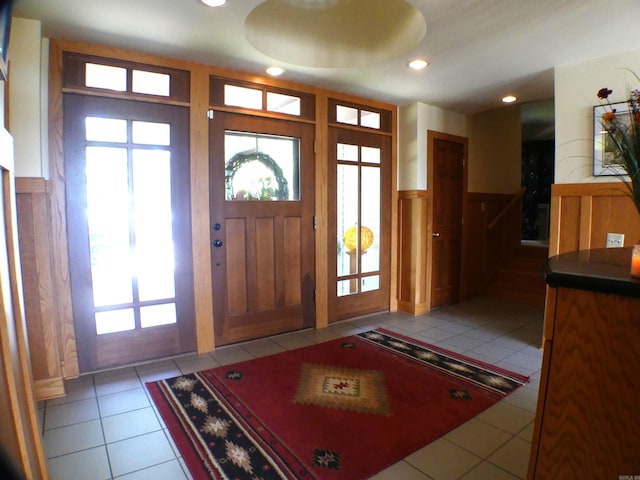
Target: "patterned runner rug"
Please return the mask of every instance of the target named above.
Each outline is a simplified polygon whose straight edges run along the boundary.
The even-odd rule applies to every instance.
[[[194,480],[217,479],[322,479],[349,480],[364,479],[389,466],[453,429],[489,407],[528,381],[526,377],[491,366],[384,329],[378,329],[353,336],[257,359],[146,384]]]

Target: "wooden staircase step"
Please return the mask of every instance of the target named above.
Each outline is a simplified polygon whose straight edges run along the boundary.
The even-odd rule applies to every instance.
[[[544,268],[548,255],[548,250],[547,246],[527,245],[520,245],[509,258],[505,266],[496,271],[487,286],[487,296],[534,305],[544,305],[546,287],[544,279]]]

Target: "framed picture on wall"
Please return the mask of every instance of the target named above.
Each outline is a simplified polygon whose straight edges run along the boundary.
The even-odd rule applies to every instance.
[[[611,110],[615,110],[616,116],[625,126],[630,128],[631,124],[631,116],[629,110],[629,106],[627,102],[622,102],[604,106],[595,106],[593,115],[594,131],[593,176],[612,176],[625,175],[626,173],[622,166],[624,162],[622,158],[616,154],[614,146],[608,134],[602,126],[602,117],[604,113]]]

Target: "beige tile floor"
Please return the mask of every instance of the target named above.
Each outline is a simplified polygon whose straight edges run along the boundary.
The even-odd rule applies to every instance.
[[[191,478],[144,386],[144,382],[228,364],[321,342],[382,326],[507,369],[531,376],[531,382],[495,405],[449,433],[374,476],[374,480],[508,480],[525,479],[533,428],[541,362],[542,309],[488,298],[478,298],[471,301],[435,310],[428,314],[415,317],[398,313],[385,313],[335,323],[323,330],[308,330],[220,348],[210,354],[185,356],[83,376],[68,383],[68,396],[44,402],[39,409],[44,437],[45,451],[52,480],[185,480]]]

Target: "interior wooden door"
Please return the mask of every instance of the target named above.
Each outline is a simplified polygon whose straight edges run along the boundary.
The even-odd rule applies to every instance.
[[[458,302],[460,294],[461,248],[464,178],[464,144],[439,138],[433,138],[433,218],[432,247],[431,308]]]
[[[65,182],[72,299],[80,369],[85,372],[195,351],[193,282],[190,225],[190,194],[188,109],[182,107],[71,94],[65,94],[64,102]]]
[[[216,112],[210,124],[210,166],[211,178],[210,193],[211,209],[213,289],[216,345],[225,344],[313,326],[315,322],[314,290],[315,286],[314,175],[313,127],[309,124]]]

